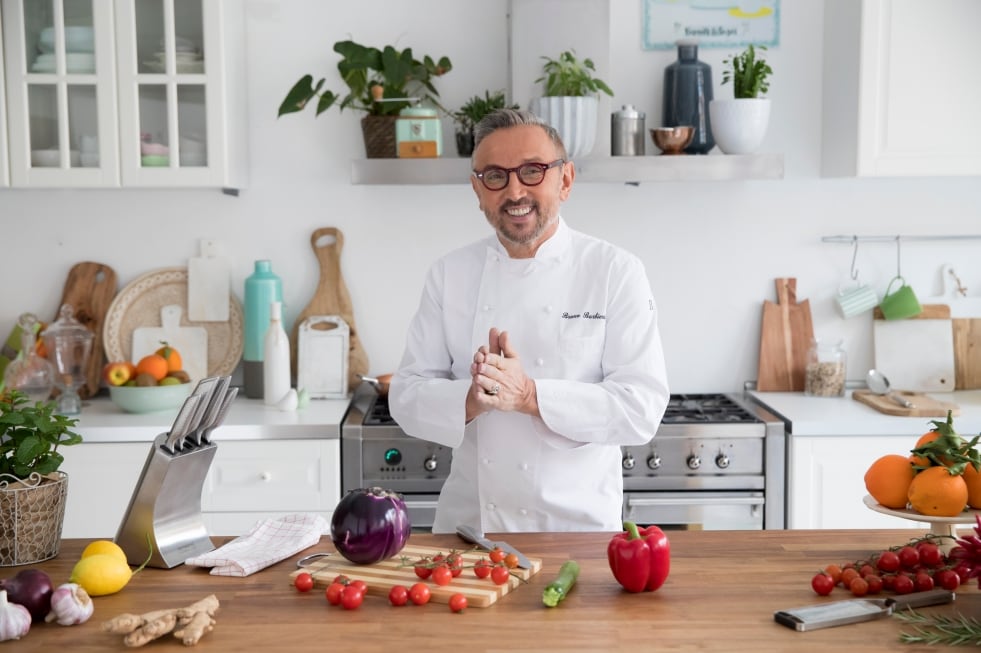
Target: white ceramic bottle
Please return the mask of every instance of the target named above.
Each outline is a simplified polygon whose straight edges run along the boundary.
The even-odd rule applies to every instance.
[[[276,405],[291,389],[290,350],[289,340],[282,324],[282,303],[274,300],[270,305],[270,322],[264,338],[263,383],[263,395],[264,403],[268,405]]]

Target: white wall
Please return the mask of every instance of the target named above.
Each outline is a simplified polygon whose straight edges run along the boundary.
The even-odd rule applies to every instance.
[[[284,281],[287,319],[299,313],[310,299],[319,275],[308,240],[313,229],[337,225],[346,236],[342,267],[355,307],[355,318],[376,375],[393,370],[400,358],[404,337],[429,263],[443,252],[485,235],[487,228],[468,183],[449,186],[351,186],[349,161],[363,156],[358,114],[333,110],[314,120],[312,112],[275,119],[276,109],[291,84],[304,73],[330,76],[334,90],[341,90],[332,43],[350,37],[366,44],[412,46],[416,55],[450,56],[455,70],[437,82],[445,106],[453,108],[475,94],[508,86],[506,0],[439,0],[391,1],[246,0],[249,84],[251,185],[237,198],[199,190],[0,191],[3,254],[0,258],[0,335],[7,333],[23,310],[54,318],[67,272],[76,261],[95,260],[114,267],[123,285],[152,268],[185,265],[201,237],[218,238],[234,261],[233,288],[239,296],[255,259],[269,258]],[[872,361],[871,316],[842,320],[834,313],[832,299],[839,283],[848,278],[851,246],[821,243],[824,234],[932,234],[980,233],[981,182],[976,178],[869,179],[819,179],[822,2],[815,0],[781,2],[781,45],[771,50],[773,114],[764,150],[784,153],[787,178],[777,181],[577,185],[562,212],[571,225],[629,248],[644,259],[658,303],[673,392],[734,391],[756,376],[761,302],[775,297],[774,277],[797,276],[799,297],[810,299],[818,337],[843,337],[849,352],[849,378],[861,378]],[[606,80],[618,94],[611,104],[634,103],[647,112],[648,127],[659,119],[663,70],[676,54],[641,50],[640,3],[635,0],[612,0],[612,74]],[[903,244],[903,274],[922,297],[941,293],[940,264],[951,262],[972,294],[981,294],[980,241]],[[889,243],[862,245],[857,263],[863,277],[881,292],[896,269],[896,247]],[[720,86],[722,50],[702,50],[699,57],[714,66],[716,96],[729,90]],[[444,144],[454,153],[448,125]]]

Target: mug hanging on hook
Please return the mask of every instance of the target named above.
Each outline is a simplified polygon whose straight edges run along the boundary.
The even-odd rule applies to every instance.
[[[897,275],[890,281],[879,307],[886,320],[903,319],[915,316],[922,312],[922,307],[911,286],[907,285],[901,274],[901,237],[896,235],[897,257]],[[898,281],[900,286],[894,291],[892,290],[893,286]]]
[[[846,288],[840,286],[836,298],[836,304],[842,316],[846,318],[858,315],[874,308],[878,303],[877,293],[870,287],[858,281],[859,274],[856,265],[858,249],[858,236],[853,236],[853,254],[851,263],[850,276],[853,283],[850,287]]]

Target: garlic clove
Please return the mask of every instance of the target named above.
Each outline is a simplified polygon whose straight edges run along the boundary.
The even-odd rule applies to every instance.
[[[94,604],[87,592],[79,585],[75,583],[66,583],[53,590],[51,598],[51,610],[44,620],[48,622],[56,621],[61,625],[69,626],[83,623],[91,617],[94,611]]]
[[[32,621],[31,613],[23,605],[7,602],[7,590],[0,590],[0,642],[9,640],[18,639],[28,634]]]

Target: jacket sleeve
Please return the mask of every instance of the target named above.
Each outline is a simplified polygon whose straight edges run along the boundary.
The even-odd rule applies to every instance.
[[[564,446],[593,442],[622,445],[646,444],[653,437],[667,405],[669,395],[663,350],[657,323],[657,310],[643,264],[634,257],[628,257],[622,264],[617,274],[611,275],[611,297],[607,310],[607,332],[602,355],[602,379],[599,383],[557,379],[536,379],[538,404],[544,426],[555,436],[568,442]]]
[[[448,447],[458,447],[463,440],[465,425],[465,401],[471,382],[469,377],[458,379],[452,376],[452,358],[448,350],[443,315],[443,265],[437,262],[428,273],[419,307],[408,328],[406,345],[402,360],[390,383],[389,394],[389,409],[392,416],[407,434]]]

